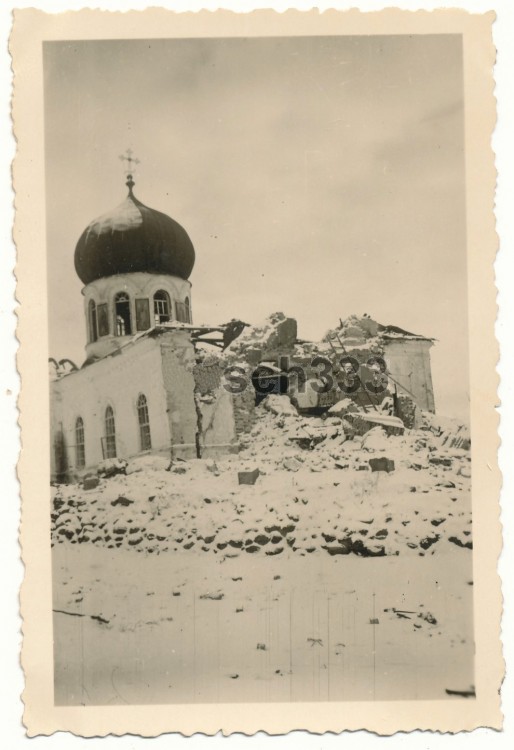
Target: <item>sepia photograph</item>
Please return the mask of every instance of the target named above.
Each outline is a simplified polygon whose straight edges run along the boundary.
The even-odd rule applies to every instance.
[[[416,729],[452,731],[501,725],[498,690],[501,681],[498,493],[494,257],[494,161],[489,138],[494,124],[492,14],[329,13],[176,14],[157,10],[116,15],[90,11],[52,16],[30,10],[17,15],[12,45],[16,93],[13,116],[19,143],[15,171],[20,312],[22,551],[26,572],[20,601],[24,620],[25,723],[30,736],[64,730],[86,737],[113,734],[205,733],[370,730],[385,734]]]
[[[462,38],[440,35],[58,41],[44,44],[50,383],[55,704],[62,705],[218,702],[444,699],[474,695],[472,530],[467,327]]]

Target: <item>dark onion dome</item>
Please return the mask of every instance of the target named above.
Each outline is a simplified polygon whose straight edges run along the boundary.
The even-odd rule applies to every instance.
[[[194,265],[195,253],[193,245],[187,233],[182,226],[165,214],[144,205],[134,196],[132,190],[133,183],[130,177],[128,182],[129,192],[127,197],[117,208],[92,221],[81,235],[75,250],[75,269],[82,282],[88,284],[100,278],[121,274],[139,272],[172,275],[188,280]]]

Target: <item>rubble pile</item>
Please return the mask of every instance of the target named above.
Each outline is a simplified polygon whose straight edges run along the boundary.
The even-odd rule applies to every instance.
[[[367,356],[371,355],[382,355],[384,351],[382,339],[379,330],[379,325],[369,317],[352,315],[340,323],[339,327],[329,330],[324,336],[323,341],[328,342],[343,343],[346,350],[354,354],[361,352]]]
[[[371,556],[439,553],[452,545],[471,550],[470,453],[449,436],[464,432],[427,420],[422,429],[406,430],[402,435],[389,434],[378,424],[361,436],[354,434],[348,417],[356,413],[353,405],[342,403],[324,418],[311,418],[299,415],[287,396],[269,395],[256,410],[257,421],[238,456],[173,462],[161,457],[143,457],[130,462],[125,466],[102,466],[95,486],[62,485],[54,489],[52,524],[52,543],[93,544],[109,548],[127,548],[150,554],[182,550],[214,554],[229,558],[247,554],[265,555],[314,554]],[[241,476],[252,478],[239,483]]]
[[[420,410],[417,416],[416,423],[419,429],[428,431],[438,437],[441,447],[454,448],[460,448],[464,450],[469,450],[471,446],[471,440],[469,427],[461,423],[455,419],[442,417],[425,411]]]
[[[153,553],[182,550],[233,557],[248,553],[265,555],[312,554],[375,556],[436,553],[452,545],[465,549],[472,548],[470,492],[470,437],[468,427],[417,408],[412,398],[394,388],[369,388],[381,374],[377,359],[391,340],[426,339],[395,327],[381,325],[366,315],[348,317],[316,344],[298,340],[296,321],[277,311],[257,327],[234,321],[222,354],[209,351],[197,342],[191,368],[195,381],[195,399],[201,422],[216,399],[226,366],[240,366],[249,379],[246,390],[232,399],[240,452],[218,459],[172,460],[159,456],[143,456],[130,461],[111,459],[101,462],[96,473],[83,476],[82,486],[61,486],[53,491],[52,543],[90,544]],[[332,387],[328,395],[319,391],[324,378],[313,363],[321,356],[328,360],[333,382],[351,378],[346,355],[359,364],[358,391]],[[282,391],[283,368],[303,368],[306,379],[302,386],[285,377],[287,394],[254,390],[256,373],[264,363],[268,378]],[[287,354],[291,365],[277,364]]]
[[[268,358],[272,359],[282,352],[292,350],[297,337],[297,324],[295,319],[287,317],[281,312],[276,312],[271,315],[262,323],[258,325],[246,326],[243,331],[225,350],[224,355],[227,360],[242,359],[248,363],[255,364]]]

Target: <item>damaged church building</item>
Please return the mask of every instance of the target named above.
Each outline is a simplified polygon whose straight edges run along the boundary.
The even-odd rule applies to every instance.
[[[381,325],[367,315],[341,320],[319,343],[299,339],[296,321],[280,312],[272,315],[262,325],[253,326],[238,320],[214,326],[194,325],[190,276],[195,262],[195,249],[185,229],[167,215],[144,205],[133,195],[134,181],[128,174],[128,196],[117,208],[88,223],[75,248],[75,269],[84,286],[82,291],[87,334],[86,359],[80,368],[69,360],[50,360],[51,479],[55,482],[77,481],[106,462],[150,454],[175,460],[235,453],[255,422],[255,414],[270,394],[282,394],[301,415],[339,417],[349,437],[378,424],[391,431],[414,427],[435,410],[429,351],[435,340],[388,325]]]

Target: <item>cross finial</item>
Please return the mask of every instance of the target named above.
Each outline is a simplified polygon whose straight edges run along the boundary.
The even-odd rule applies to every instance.
[[[120,160],[127,162],[127,166],[125,172],[127,179],[126,184],[129,189],[129,194],[132,194],[132,189],[135,183],[133,179],[134,169],[140,162],[140,160],[134,157],[132,149],[128,148],[125,153],[119,156]]]

